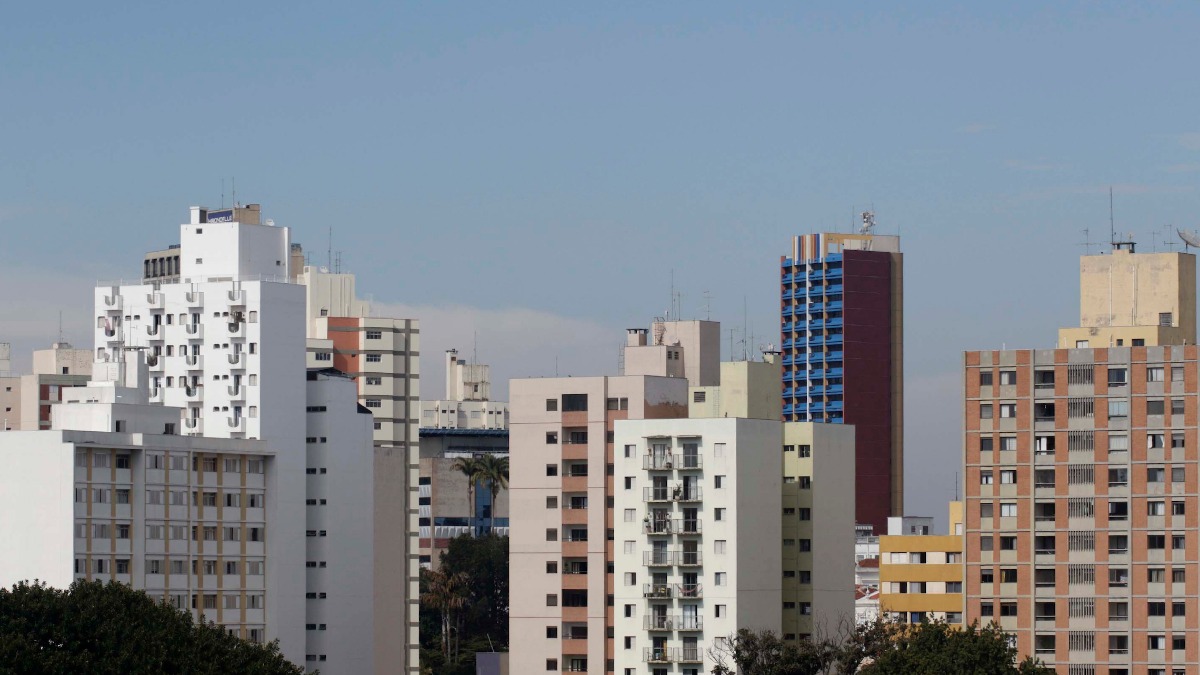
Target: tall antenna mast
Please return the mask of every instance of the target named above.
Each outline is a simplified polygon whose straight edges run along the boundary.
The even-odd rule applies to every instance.
[[[743,329],[742,333],[743,337],[743,349],[742,360],[744,361],[748,360],[747,343],[748,345],[748,331],[747,308],[747,302],[746,295],[743,296]]]
[[[706,320],[711,320],[711,309],[710,305],[711,301],[711,296],[710,292],[706,290],[703,293],[705,304],[705,308]]]
[[[236,177],[231,177],[232,191],[232,196],[233,206],[236,208],[238,204],[236,197]]]
[[[223,177],[221,180],[221,208],[224,208],[225,204],[224,200],[225,198],[225,180]]]
[[[64,341],[63,336],[62,310],[59,310],[58,323],[58,340],[60,343]]]
[[[332,227],[329,227],[328,232],[327,264],[327,270],[331,272],[333,268],[332,253]]]
[[[1115,224],[1113,202],[1113,190],[1111,184],[1110,187],[1110,246],[1115,249],[1116,248],[1115,233]]]

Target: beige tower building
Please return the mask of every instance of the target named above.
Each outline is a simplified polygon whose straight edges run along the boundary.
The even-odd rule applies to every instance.
[[[1135,253],[1130,243],[1105,254],[1082,256],[1080,260],[1080,322],[1078,327],[1063,328],[1059,332],[1058,348],[1083,348],[1196,344],[1196,258],[1190,253]]]

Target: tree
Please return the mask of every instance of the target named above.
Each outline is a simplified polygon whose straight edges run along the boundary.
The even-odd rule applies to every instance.
[[[473,536],[477,534],[475,519],[476,510],[475,495],[476,484],[480,477],[480,460],[475,457],[459,457],[452,465],[452,469],[459,471],[466,477],[469,507],[468,523]]]
[[[478,461],[478,477],[487,482],[491,497],[489,532],[494,532],[495,516],[497,505],[497,500],[500,490],[507,488],[509,475],[509,457],[489,453],[480,457]]]
[[[742,629],[709,652],[716,664],[711,672],[715,675],[829,675],[940,675],[944,673],[962,673],[972,675],[1053,675],[1054,671],[1031,657],[1016,664],[1017,650],[1008,642],[1008,636],[995,623],[981,629],[976,623],[965,627],[952,626],[942,621],[906,625],[880,619],[868,624],[842,629],[841,637],[832,639],[816,637],[793,644],[782,641],[770,631],[758,632]]]
[[[710,655],[716,663],[712,671],[713,675],[732,675],[736,673],[760,675],[818,675],[825,672],[837,656],[832,642],[826,641],[803,640],[795,642],[785,642],[772,631],[756,632],[741,628],[736,634],[710,650]]]
[[[443,654],[440,643],[441,615],[437,608],[429,604],[424,594],[430,590],[432,570],[421,570],[422,599],[420,616],[421,656],[422,667],[429,666],[430,672],[442,675],[475,675],[474,654],[479,651],[505,651],[508,647],[508,538],[492,535],[473,537],[463,535],[452,539],[439,561],[438,574],[461,574],[466,576],[465,604],[457,614],[452,629],[452,638],[458,646],[457,653]]]
[[[469,582],[467,575],[460,573],[454,573],[444,570],[430,570],[424,575],[427,580],[427,589],[421,593],[421,603],[433,608],[439,615],[441,630],[441,643],[443,659],[447,661],[458,657],[456,645],[452,650],[452,644],[457,644],[457,638],[452,637],[452,633],[457,633],[458,627],[459,612],[467,602],[466,588]]]
[[[964,627],[952,626],[942,621],[931,621],[896,629],[891,645],[860,671],[864,675],[931,675],[952,672],[976,675],[1054,675],[1054,670],[1031,658],[1027,658],[1017,666],[1017,649],[1009,642],[1007,634],[994,623],[982,628],[976,623]]]
[[[209,622],[194,622],[190,614],[174,608],[124,584],[76,581],[67,589],[55,589],[36,581],[16,583],[11,590],[0,588],[0,674],[41,673],[49,675],[87,673],[100,675],[165,673],[170,674],[247,673],[257,675],[303,675],[304,669],[285,660],[275,642],[261,646],[230,635],[223,627]]]

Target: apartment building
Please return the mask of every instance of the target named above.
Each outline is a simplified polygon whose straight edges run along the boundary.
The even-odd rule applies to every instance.
[[[1110,252],[1081,259],[1081,326],[1059,330],[1059,344],[1073,348],[966,352],[964,357],[965,541],[965,620],[995,620],[1014,633],[1021,654],[1033,654],[1071,675],[1194,672],[1200,656],[1193,599],[1200,570],[1194,518],[1200,507],[1197,497],[1197,349],[1195,345],[1195,263],[1192,254],[1137,254],[1132,243],[1120,242]]]
[[[375,594],[379,575],[375,568],[377,558],[368,542],[375,541],[376,520],[374,486],[373,419],[369,410],[356,403],[357,384],[348,376],[334,369],[308,370],[306,386],[306,430],[305,511],[306,515],[305,666],[322,672],[355,673],[379,672],[384,664],[377,664]],[[393,572],[399,564],[393,561],[385,572]],[[402,587],[393,583],[392,593],[402,593]]]
[[[1196,613],[1187,610],[1200,574],[1194,518],[1200,507],[1196,488],[1197,348],[1191,345],[1094,349],[967,352],[965,360],[966,420],[966,619],[995,620],[1016,635],[1018,648],[1072,673],[1126,674],[1194,669],[1199,651]]]
[[[781,523],[783,568],[782,633],[786,640],[806,639],[817,633],[833,634],[843,627],[853,625],[855,600],[855,455],[854,451],[856,428],[850,425],[804,422],[782,423],[782,498]]]
[[[189,221],[180,225],[179,281],[175,282],[155,280],[101,283],[95,290],[95,359],[102,363],[120,363],[131,350],[145,353],[149,366],[150,402],[181,411],[179,432],[184,435],[267,441],[275,454],[279,508],[298,514],[304,513],[305,449],[304,289],[290,280],[290,229],[261,223],[261,209],[253,205],[217,210],[191,206]],[[299,518],[274,528],[281,543],[281,555],[267,561],[267,575],[289,592],[266,598],[267,640],[279,639],[285,656],[296,663],[305,663],[305,545],[303,520]]]
[[[962,501],[949,503],[949,533],[945,535],[932,535],[930,525],[913,523],[909,518],[895,517],[889,519],[888,534],[879,538],[880,556],[878,560],[878,572],[881,585],[879,600],[883,616],[904,623],[916,623],[928,619],[937,619],[961,626],[963,614],[963,532]]]
[[[618,420],[686,417],[688,381],[680,378],[642,375],[519,379],[510,382],[511,433],[510,501],[512,513],[510,547],[510,634],[522,637],[510,660],[513,672],[529,673],[554,671],[609,672],[615,671],[613,546],[614,542],[614,425]]]
[[[714,644],[743,628],[780,632],[783,571],[779,528],[769,524],[778,523],[783,506],[778,454],[782,441],[779,419],[711,418],[618,421],[616,427],[614,543],[615,671],[626,675],[637,673],[698,675],[712,671]],[[569,659],[563,665],[569,670],[585,664]]]
[[[0,541],[5,542],[0,569],[0,586],[35,578],[61,589],[78,579],[122,582],[191,613],[195,619],[213,621],[245,639],[261,643],[279,632],[269,630],[271,608],[289,604],[287,576],[271,574],[289,548],[286,537],[303,522],[299,512],[286,506],[289,483],[280,480],[275,452],[265,441],[178,435],[181,410],[149,403],[148,367],[136,353],[130,360],[97,364],[95,384],[68,390],[66,402],[55,404],[53,429],[0,433],[0,455],[6,468],[0,475],[0,510],[21,516],[0,519]]]
[[[420,333],[418,320],[370,316],[370,304],[357,298],[355,275],[306,265],[296,281],[304,286],[308,364],[310,368],[333,368],[349,376],[356,384],[359,403],[372,413],[375,454],[373,488],[375,579],[374,606],[376,671],[419,673],[419,574],[421,554],[417,537],[419,529],[419,377]],[[293,261],[303,255],[293,247]]]
[[[31,374],[7,373],[8,377],[0,377],[2,389],[0,397],[3,401],[4,430],[35,430],[51,428],[51,407],[64,400],[64,389],[88,385],[91,378],[93,355],[90,350],[73,348],[70,343],[60,341],[54,343],[49,349],[35,350],[33,354]]]
[[[794,236],[789,254],[780,259],[783,420],[855,425],[856,484],[856,521],[872,525],[876,532],[885,531],[887,517],[903,513],[903,263],[898,236],[872,235],[873,216],[864,213],[864,228],[859,234],[825,233]]]

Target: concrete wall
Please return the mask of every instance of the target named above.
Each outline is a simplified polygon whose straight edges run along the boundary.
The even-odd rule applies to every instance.
[[[6,469],[0,473],[0,587],[10,587],[17,581],[39,579],[56,588],[66,588],[73,581],[74,547],[74,444],[64,440],[60,432],[12,431],[0,435],[0,460]]]
[[[69,343],[57,343],[50,349],[33,351],[33,374],[58,375],[81,375],[88,376],[92,375],[92,368],[95,354],[90,350],[84,349],[73,349]]]
[[[305,664],[330,675],[375,672],[374,587],[375,583],[374,520],[374,452],[371,415],[359,411],[354,380],[344,377],[312,374],[307,383],[307,419],[306,534],[306,560],[318,565],[306,569],[306,591],[328,596],[306,599],[306,624],[317,624],[318,630],[306,630],[306,655],[325,656],[326,660]]]
[[[1187,253],[1131,253],[1125,250],[1116,250],[1106,255],[1082,256],[1080,260],[1080,327],[1159,326],[1159,313],[1172,313],[1172,326],[1180,329],[1182,339],[1188,344],[1196,343],[1196,273],[1195,256]]]
[[[20,429],[21,423],[21,377],[0,377],[0,431]]]

